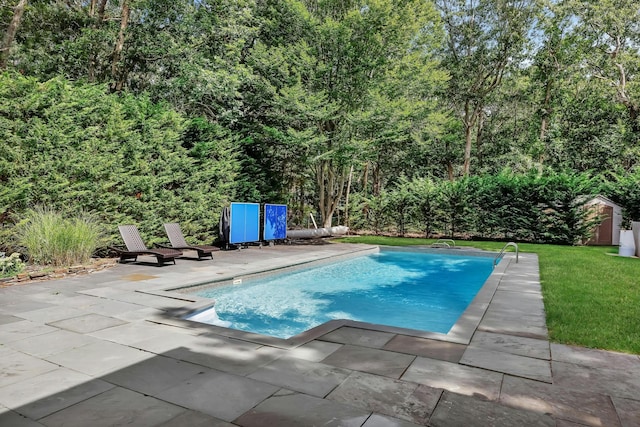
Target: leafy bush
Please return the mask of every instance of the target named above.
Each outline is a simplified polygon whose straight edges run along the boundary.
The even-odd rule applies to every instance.
[[[105,86],[74,83],[58,78],[43,82],[8,73],[0,74],[0,196],[0,250],[10,251],[2,231],[12,227],[10,219],[37,204],[79,215],[85,211],[94,212],[113,240],[120,240],[117,224],[137,224],[146,242],[153,243],[166,239],[161,225],[165,222],[180,222],[184,232],[200,242],[213,240],[220,209],[234,197],[239,166],[234,149],[234,142],[228,130],[199,119],[187,119],[165,104],[152,102],[144,96],[118,95],[108,94]]]
[[[607,186],[607,193],[612,199],[623,207],[624,225],[628,229],[631,221],[640,221],[640,167],[628,174],[615,174]]]
[[[350,199],[349,214],[349,226],[355,230],[363,230],[372,231],[378,235],[390,229],[393,218],[393,214],[390,195],[386,190],[382,190],[379,195],[366,195],[363,193],[354,193]]]
[[[416,193],[414,190],[414,183],[408,180],[404,177],[401,178],[394,189],[388,193],[388,209],[391,216],[395,222],[397,234],[400,236],[404,236],[411,219],[415,214],[417,204]]]
[[[453,238],[457,233],[467,231],[466,227],[470,218],[471,209],[470,204],[471,196],[469,193],[469,179],[462,179],[455,181],[443,181],[440,186],[439,196],[439,209],[442,214],[443,221],[445,225],[445,233]]]
[[[40,207],[26,212],[25,218],[19,222],[16,228],[18,242],[25,248],[32,262],[42,264],[57,266],[68,266],[87,263],[99,245],[102,234],[101,228],[89,215],[79,215],[67,218],[60,213],[51,209]]]
[[[21,259],[19,253],[14,252],[7,258],[4,253],[0,253],[0,278],[11,277],[21,272],[24,268],[24,264]]]
[[[439,187],[430,179],[416,178],[411,183],[411,189],[415,195],[415,204],[416,202],[413,224],[419,229],[424,232],[426,238],[431,237],[432,233],[436,230],[439,224],[438,211],[437,213],[438,205],[437,200]]]
[[[354,212],[363,213],[353,215],[353,228],[369,230],[379,233],[391,230],[392,223],[400,236],[411,230],[419,230],[428,236],[437,234],[457,237],[461,235],[492,239],[503,239],[544,243],[575,244],[587,239],[591,230],[599,220],[584,208],[584,202],[599,191],[600,186],[597,179],[586,174],[561,173],[551,172],[541,176],[537,173],[519,174],[506,170],[500,174],[466,178],[453,181],[433,181],[425,178],[399,179],[395,187],[384,189],[379,196],[363,199],[353,196]]]
[[[590,230],[597,224],[598,219],[593,217],[584,206],[585,201],[594,195],[596,187],[594,179],[584,174],[555,173],[547,176],[540,180],[539,188],[542,194],[542,202],[541,206],[545,214],[541,216],[541,223],[544,228],[544,242],[566,244],[574,244],[589,237]]]

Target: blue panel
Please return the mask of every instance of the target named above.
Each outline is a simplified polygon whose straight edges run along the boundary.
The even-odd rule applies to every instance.
[[[259,204],[251,203],[231,203],[230,212],[230,235],[229,242],[233,244],[259,241]]]
[[[265,204],[264,209],[264,240],[286,239],[287,221],[287,206],[283,205]]]

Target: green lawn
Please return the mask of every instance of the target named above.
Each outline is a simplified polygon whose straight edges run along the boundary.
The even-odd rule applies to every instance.
[[[617,253],[617,247],[578,247],[522,243],[518,245],[521,252],[538,253],[541,281],[548,326],[551,340],[555,342],[631,353],[640,354],[640,260],[608,255]],[[339,239],[343,242],[402,246],[431,244],[434,240],[427,239],[397,238],[372,236],[356,236]],[[498,251],[504,246],[504,242],[456,241],[456,245],[473,247],[481,249]]]

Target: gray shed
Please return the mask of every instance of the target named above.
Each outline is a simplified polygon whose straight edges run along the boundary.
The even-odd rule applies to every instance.
[[[585,206],[593,208],[595,213],[603,218],[602,222],[593,230],[593,236],[585,243],[588,245],[608,245],[615,246],[619,245],[620,233],[622,218],[622,208],[611,200],[603,196],[599,195],[585,203]]]

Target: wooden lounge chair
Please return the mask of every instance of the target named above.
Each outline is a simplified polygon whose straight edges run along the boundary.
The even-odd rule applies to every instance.
[[[166,223],[164,226],[171,245],[171,246],[160,245],[163,247],[171,249],[184,250],[190,250],[197,251],[198,255],[198,259],[209,257],[213,258],[212,252],[220,249],[218,247],[206,245],[191,245],[186,242],[178,223]]]
[[[118,228],[126,246],[127,250],[116,248],[112,248],[120,255],[120,262],[133,259],[136,262],[138,255],[151,255],[155,256],[159,265],[172,261],[175,265],[175,258],[182,256],[182,252],[180,250],[164,248],[156,248],[150,249],[146,247],[135,225],[120,225]]]

